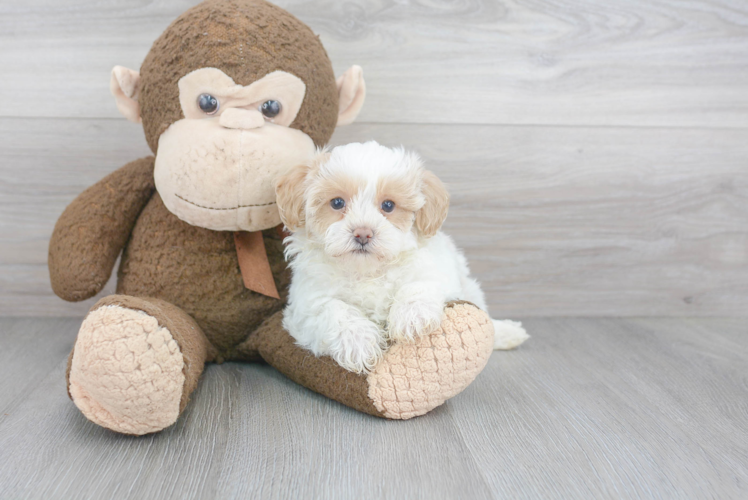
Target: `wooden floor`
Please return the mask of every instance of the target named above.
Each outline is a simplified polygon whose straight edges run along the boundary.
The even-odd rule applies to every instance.
[[[88,422],[67,398],[64,385],[65,361],[80,319],[0,319],[0,498],[156,498],[160,499],[221,498],[466,498],[693,498],[748,499],[748,329],[745,319],[530,319],[525,322],[534,337],[518,351],[494,353],[486,369],[464,393],[427,415],[407,422],[385,421],[355,412],[292,383],[269,366],[231,363],[209,366],[190,405],[176,425],[159,434],[136,438],[114,434]]]

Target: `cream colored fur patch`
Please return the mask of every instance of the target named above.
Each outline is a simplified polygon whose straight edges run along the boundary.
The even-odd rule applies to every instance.
[[[99,425],[121,433],[140,435],[159,431],[174,423],[179,416],[180,404],[185,378],[183,373],[184,361],[179,348],[168,329],[159,326],[157,320],[143,312],[118,306],[105,306],[90,312],[82,324],[76,343],[71,367],[69,391],[75,404],[88,419]]]

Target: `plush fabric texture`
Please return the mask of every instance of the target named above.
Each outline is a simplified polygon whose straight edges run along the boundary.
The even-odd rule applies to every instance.
[[[213,120],[181,120],[172,125],[160,138],[154,173],[156,187],[167,208],[179,218],[192,225],[223,231],[255,231],[275,227],[281,222],[276,204],[273,178],[291,168],[309,161],[314,155],[315,147],[311,139],[300,131],[269,123],[259,128],[247,130],[224,128]]]
[[[79,220],[72,227],[95,227],[109,245],[118,246],[105,238],[120,237],[124,248],[118,278],[118,295],[105,298],[94,306],[93,312],[103,307],[119,307],[155,318],[160,328],[169,333],[187,361],[177,407],[177,415],[186,404],[197,383],[204,361],[242,360],[255,361],[264,360],[296,382],[360,411],[377,416],[398,419],[420,415],[439,405],[469,385],[485,364],[493,344],[493,328],[486,314],[469,304],[453,305],[447,308],[440,332],[421,339],[417,345],[395,345],[386,353],[383,361],[368,377],[348,372],[326,357],[317,358],[297,345],[282,327],[282,308],[286,301],[290,276],[283,257],[282,234],[275,228],[263,232],[263,239],[280,300],[259,294],[244,288],[232,232],[213,231],[186,224],[168,211],[145,178],[154,161],[151,157],[127,165],[80,195],[68,209],[78,211]],[[70,395],[86,416],[101,425],[126,433],[154,432],[168,425],[174,412],[168,412],[149,423],[125,418],[123,410],[105,410],[127,402],[116,399],[116,393],[101,395],[75,375],[75,350],[70,359]],[[64,271],[58,252],[65,249],[75,278],[87,268],[79,253],[85,251],[66,241],[77,242],[70,233],[56,230],[55,247],[50,249],[50,273]],[[98,339],[124,335],[119,318],[106,328],[106,318],[94,315]],[[104,192],[132,208],[119,212],[111,209],[103,219],[110,224],[92,224],[107,205]],[[75,347],[96,345],[85,325]],[[113,186],[130,186],[134,193],[119,195]],[[130,240],[117,235],[131,226]],[[130,384],[129,375],[122,373],[119,382]],[[169,392],[168,407],[173,407],[174,392]],[[67,210],[60,220],[73,220]],[[85,296],[66,291],[72,299]],[[116,254],[110,257],[109,270],[116,259]],[[134,210],[144,204],[139,214]],[[81,212],[79,207],[91,207]],[[80,231],[84,235],[97,233]]]
[[[247,85],[274,71],[284,71],[299,77],[306,85],[306,94],[300,110],[291,126],[308,134],[317,146],[322,146],[329,141],[338,120],[338,96],[332,65],[326,52],[318,38],[309,27],[284,10],[262,0],[208,0],[188,10],[176,19],[155,42],[140,69],[141,87],[138,99],[146,138],[151,149],[155,153],[158,147],[158,138],[170,125],[183,117],[179,99],[177,81],[187,74],[205,66],[207,61],[228,75],[239,85]]]
[[[189,396],[196,387],[206,361],[212,361],[216,355],[216,350],[210,343],[202,330],[193,318],[179,308],[165,301],[152,297],[142,298],[123,295],[113,295],[100,299],[91,310],[95,311],[100,308],[114,306],[142,312],[156,320],[159,326],[167,329],[170,333],[178,346],[184,362],[183,372],[185,379],[183,393],[180,402],[180,411],[184,409],[189,401]]]
[[[484,368],[493,349],[493,323],[486,313],[467,301],[453,301],[446,305],[440,329],[411,343],[396,344],[390,348],[375,370],[366,376],[344,370],[328,356],[316,357],[310,352],[298,347],[293,338],[282,327],[282,312],[277,313],[266,321],[246,342],[237,347],[237,351],[258,352],[262,359],[299,384],[364,413],[390,419],[407,419],[427,413],[467,387]]]
[[[68,389],[73,401],[88,419],[102,426],[121,433],[140,435],[160,430],[174,423],[180,414],[180,403],[185,382],[183,358],[176,342],[168,329],[159,325],[157,320],[143,312],[114,305],[108,305],[91,311],[81,327],[72,358]]]
[[[343,369],[329,357],[316,357],[310,352],[296,345],[295,340],[282,328],[282,312],[278,312],[267,320],[239,349],[249,353],[258,352],[262,359],[288,377],[301,385],[362,412],[380,417],[385,416],[374,405],[369,396],[369,388],[366,377]]]
[[[158,299],[113,295],[99,300],[85,319],[76,342],[77,353],[75,347],[69,357],[66,378],[69,395],[83,413],[92,421],[117,432],[139,435],[158,431],[172,424],[189,402],[189,397],[196,387],[206,361],[213,359],[215,352],[195,321],[177,307]],[[126,383],[128,388],[124,393],[121,389]]]
[[[112,71],[110,81],[110,91],[114,97],[118,109],[123,116],[130,121],[136,123],[141,123],[139,107],[137,102],[139,91],[139,82],[140,78],[138,72],[121,66],[115,66]]]
[[[281,310],[285,302],[290,278],[283,255],[282,239],[277,229],[273,228],[262,232],[269,263],[281,300],[245,289],[239,265],[233,232],[208,230],[187,224],[168,211],[156,192],[140,215],[132,231],[130,240],[124,251],[118,275],[117,294],[141,297],[157,297],[177,306],[193,318],[202,329],[210,342],[217,350],[217,359],[230,359],[229,352],[242,342],[270,316]]]
[[[128,239],[138,216],[155,191],[153,176],[154,157],[148,157],[134,161],[115,171],[81,193],[66,209],[56,223],[49,245],[48,262],[52,290],[60,297],[69,301],[81,301],[96,295],[108,281],[117,258]]]
[[[493,349],[493,323],[488,315],[469,302],[455,301],[446,306],[440,328],[412,343],[400,343],[391,347],[386,356],[368,376],[369,396],[377,410],[389,419],[407,419],[424,414],[443,403],[466,388],[484,368]]]
[[[199,69],[186,75],[178,81],[180,103],[184,117],[190,119],[202,119],[206,114],[196,106],[196,97],[204,92],[208,92],[220,101],[220,125],[230,128],[255,128],[264,124],[265,120],[258,109],[246,109],[251,103],[258,103],[269,98],[279,100],[282,104],[279,114],[273,117],[272,124],[288,127],[293,123],[301,107],[306,91],[306,84],[297,76],[281,71],[275,71],[264,76],[247,87],[239,87],[233,79],[218,69],[211,67]],[[251,115],[252,118],[241,118],[242,115]],[[245,119],[250,123],[241,123]]]
[[[282,237],[276,227],[261,232],[278,299],[256,293],[243,285],[233,231],[217,231],[190,225],[169,212],[155,188],[153,156],[129,163],[82,193],[68,207],[55,225],[49,248],[49,268],[53,291],[65,300],[80,301],[97,294],[105,284],[121,251],[117,294],[98,301],[84,321],[68,362],[68,393],[89,420],[122,433],[141,434],[158,431],[175,422],[197,384],[205,362],[229,360],[266,361],[301,384],[368,414],[402,419],[425,411],[469,385],[482,358],[467,346],[478,337],[478,316],[464,307],[461,311],[473,320],[447,315],[455,330],[444,327],[447,348],[436,339],[430,348],[439,355],[435,383],[424,351],[396,346],[386,355],[381,369],[367,377],[347,372],[328,358],[317,358],[296,344],[281,326],[282,309],[287,299],[290,276],[284,259]],[[246,85],[278,69],[300,77],[306,85],[305,98],[291,127],[308,134],[318,147],[328,142],[338,118],[338,99],[331,64],[317,37],[305,25],[286,12],[262,0],[208,0],[181,15],[154,44],[141,68],[140,107],[146,139],[155,153],[161,133],[182,117],[177,83],[181,77],[211,61],[238,84]],[[387,388],[401,386],[399,367],[406,367],[408,376],[413,378],[409,396],[396,391],[393,398]],[[445,359],[454,347],[454,364]],[[454,374],[464,366],[467,375]]]

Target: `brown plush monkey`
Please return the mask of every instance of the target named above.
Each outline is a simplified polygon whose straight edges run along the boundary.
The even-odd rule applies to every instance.
[[[425,413],[464,389],[484,366],[492,348],[493,327],[485,314],[469,303],[450,303],[441,329],[413,344],[392,345],[381,364],[367,376],[345,371],[328,358],[317,358],[295,345],[280,323],[289,281],[272,181],[290,167],[305,162],[330,139],[335,126],[352,122],[362,106],[365,90],[361,69],[353,66],[336,83],[328,56],[313,31],[288,13],[262,0],[208,0],[178,17],[153,45],[139,72],[116,66],[110,85],[120,111],[130,120],[142,123],[147,141],[155,156],[137,160],[119,169],[79,195],[58,219],[50,244],[49,265],[53,291],[63,299],[77,302],[94,296],[106,284],[118,256],[122,254],[116,294],[100,300],[85,318],[70,356],[67,375],[69,396],[88,419],[113,431],[137,435],[159,431],[174,423],[187,403],[206,362],[228,360],[265,361],[299,383],[361,411],[386,418],[408,418]]]

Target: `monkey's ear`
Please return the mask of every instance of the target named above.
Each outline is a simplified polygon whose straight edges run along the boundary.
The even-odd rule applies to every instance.
[[[339,94],[339,113],[337,125],[339,126],[351,124],[357,117],[363,105],[365,97],[366,91],[362,68],[357,65],[353,65],[342,75],[336,81]]]
[[[421,191],[425,199],[425,204],[416,214],[416,226],[422,235],[427,238],[434,236],[441,227],[447,216],[449,204],[449,195],[444,185],[440,179],[430,171],[424,170],[423,173]]]
[[[121,114],[130,121],[137,123],[141,123],[140,110],[138,100],[140,85],[140,73],[137,71],[120,66],[116,66],[112,69],[110,83],[110,91],[115,98],[117,107]]]
[[[305,202],[304,198],[305,182],[306,177],[310,169],[308,165],[298,165],[277,180],[275,184],[277,205],[281,220],[289,231],[295,231],[304,225],[304,208]]]

